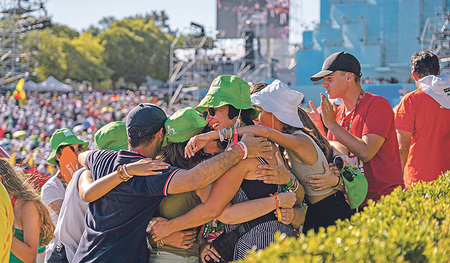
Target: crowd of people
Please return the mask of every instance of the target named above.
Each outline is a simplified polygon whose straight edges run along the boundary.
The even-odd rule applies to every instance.
[[[14,156],[16,163],[26,166],[31,158],[31,166],[36,167],[38,171],[50,176],[54,173],[46,161],[51,151],[49,140],[54,131],[61,128],[71,128],[77,136],[89,142],[89,148],[94,148],[93,132],[110,122],[124,119],[129,109],[140,102],[151,102],[158,105],[171,115],[167,105],[167,92],[155,91],[137,92],[125,90],[103,92],[95,91],[82,93],[78,92],[65,94],[47,93],[29,93],[24,103],[18,104],[11,94],[0,95],[0,146],[7,150],[9,154]]]
[[[333,53],[325,61],[321,71],[311,77],[311,81],[321,81],[328,97],[322,94],[319,110],[310,102],[311,112],[299,108],[304,96],[278,80],[251,86],[239,76],[219,75],[212,83],[206,95],[195,108],[183,108],[170,113],[161,99],[153,94],[135,92],[75,94],[59,97],[48,94],[31,96],[26,104],[18,106],[6,96],[2,97],[3,134],[10,134],[2,140],[0,167],[0,259],[4,262],[33,262],[39,259],[48,262],[225,262],[244,258],[247,253],[268,247],[277,232],[293,237],[325,228],[362,211],[370,199],[376,202],[396,188],[410,188],[417,182],[434,180],[450,167],[447,157],[450,153],[450,75],[440,75],[438,57],[429,51],[422,51],[411,56],[411,67],[417,90],[405,96],[395,112],[385,98],[364,91],[361,87],[361,67],[357,58],[346,52]],[[37,167],[50,176],[38,193],[22,170],[11,163],[12,155],[18,157],[22,154],[32,155],[33,160],[46,168]],[[348,166],[367,179],[366,195],[355,205],[350,198],[354,189],[346,187]],[[342,99],[339,108],[327,99]],[[48,164],[55,168],[52,174],[48,169]]]

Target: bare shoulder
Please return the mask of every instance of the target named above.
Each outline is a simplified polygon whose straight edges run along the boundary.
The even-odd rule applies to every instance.
[[[22,207],[21,211],[22,210],[23,215],[32,214],[38,214],[38,210],[37,206],[35,202],[30,200],[26,200],[28,201],[23,201]]]

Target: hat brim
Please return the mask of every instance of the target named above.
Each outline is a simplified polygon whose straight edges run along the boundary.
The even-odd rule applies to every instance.
[[[323,70],[310,77],[310,80],[313,81],[318,81],[322,79],[326,76],[334,72],[335,71],[327,70]]]

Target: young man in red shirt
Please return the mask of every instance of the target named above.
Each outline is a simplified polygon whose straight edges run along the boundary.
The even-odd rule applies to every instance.
[[[310,78],[313,82],[323,79],[322,85],[330,99],[341,98],[344,103],[338,107],[332,105],[325,96],[321,93],[321,104],[323,121],[328,130],[328,140],[336,141],[347,147],[352,166],[358,166],[360,171],[364,173],[368,182],[368,193],[364,202],[361,206],[365,206],[368,199],[379,200],[382,196],[390,193],[398,186],[403,186],[400,157],[394,122],[394,113],[388,101],[383,97],[364,92],[360,84],[361,70],[359,61],[352,55],[346,52],[338,52],[329,56],[324,63],[321,71]]]
[[[398,107],[395,116],[395,120],[399,145],[404,181],[406,187],[410,188],[412,184],[421,181],[427,182],[436,180],[442,172],[450,170],[450,75],[440,75],[439,59],[436,55],[429,51],[422,51],[418,53],[414,53],[411,59],[411,65],[412,75],[418,88],[404,97]]]

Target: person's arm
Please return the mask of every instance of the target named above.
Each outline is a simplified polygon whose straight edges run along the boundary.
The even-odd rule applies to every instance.
[[[227,206],[220,215],[216,217],[219,221],[228,224],[237,224],[250,221],[257,218],[265,215],[276,209],[275,197],[265,197]],[[291,208],[295,204],[297,199],[295,193],[287,192],[283,193],[279,193],[278,195],[280,202],[280,207],[287,208]]]
[[[255,136],[264,137],[275,143],[280,145],[294,152],[302,161],[305,165],[314,165],[317,161],[317,155],[312,153],[316,152],[314,145],[310,139],[306,135],[298,134],[294,135],[280,132],[264,126],[256,125],[251,125],[249,126],[239,127],[237,130],[239,135],[242,135],[246,133],[251,133]],[[207,133],[198,135],[190,139],[185,149],[187,155],[191,156],[204,147],[211,140],[219,139],[219,131],[212,131]]]
[[[306,184],[312,187],[314,191],[319,191],[330,188],[334,188],[334,189],[345,193],[345,188],[343,184],[343,180],[340,174],[337,174],[332,171],[327,163],[324,160],[323,164],[325,171],[325,172],[321,174],[317,174],[307,175],[308,180],[307,178],[305,181]]]
[[[400,155],[401,159],[401,164],[402,170],[403,172],[409,153],[411,140],[412,134],[413,133],[402,130],[397,130],[397,139],[398,139]]]
[[[124,181],[119,178],[117,171],[115,171],[99,179],[94,182],[90,171],[86,170],[81,174],[78,182],[78,186],[79,194],[82,199],[87,202],[92,202],[102,197],[118,185]],[[133,163],[127,164],[125,166],[128,173],[133,176],[145,176],[161,174],[163,169],[164,170],[170,166],[166,163],[158,160],[153,160],[150,158],[145,158]]]
[[[61,207],[62,207],[63,199],[58,199],[54,201],[48,204],[48,205],[52,211],[56,213],[58,215],[59,215]]]
[[[323,124],[320,113],[319,112],[316,107],[312,101],[309,101],[310,109],[311,107],[311,112],[305,111],[318,129],[323,136],[325,137],[327,136]]]
[[[168,194],[174,194],[192,191],[205,187],[216,180],[227,171],[238,163],[244,156],[243,152],[238,145],[235,145],[226,151],[199,164],[189,170],[180,170],[175,173],[169,184],[168,189]],[[246,145],[248,152],[248,157],[256,157],[260,156],[264,158],[271,159],[270,155],[263,153],[266,152],[270,152],[272,148],[271,144],[266,138],[254,137],[250,134],[244,134],[241,140]]]
[[[361,139],[357,137],[350,133],[342,127],[336,122],[336,110],[333,106],[323,94],[321,94],[322,102],[321,104],[323,117],[325,124],[332,133],[337,140],[345,146],[350,151],[362,161],[367,162],[371,160],[376,154],[386,139],[386,138],[380,135],[372,133],[367,134],[363,135]]]
[[[40,217],[36,204],[32,201],[26,201],[22,206],[21,215],[21,219],[23,228],[24,242],[21,241],[15,237],[13,237],[11,247],[11,252],[19,259],[24,262],[35,262],[39,245],[40,221],[39,219]]]
[[[186,214],[168,221],[159,222],[153,226],[153,233],[158,240],[167,236],[175,232],[199,226],[208,222],[220,215],[226,206],[232,199],[238,190],[243,179],[247,173],[248,169],[245,164],[244,160],[232,168],[216,181],[207,199],[207,201],[197,206]]]
[[[295,229],[299,229],[300,226],[304,224],[306,215],[305,216],[305,211],[300,207],[294,207],[294,218],[291,224]]]
[[[79,162],[81,166],[86,167],[87,167],[87,159],[89,155],[90,154],[94,151],[92,150],[87,151],[83,152],[78,155],[78,162]]]

